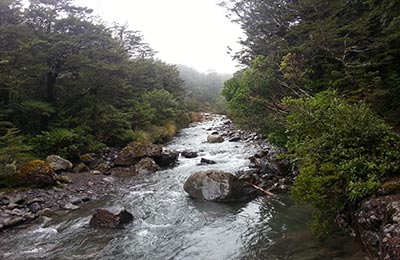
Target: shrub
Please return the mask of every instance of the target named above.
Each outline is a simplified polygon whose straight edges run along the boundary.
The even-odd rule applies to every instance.
[[[30,155],[31,147],[26,144],[24,137],[20,135],[18,130],[15,128],[4,128],[4,135],[0,135],[0,187],[7,187],[12,186],[15,181],[15,176],[16,170],[18,165],[32,159],[32,155]]]
[[[94,136],[87,134],[87,132],[80,128],[73,129],[57,128],[48,132],[44,132],[40,135],[38,135],[34,138],[32,142],[34,147],[34,151],[42,158],[44,158],[49,155],[54,154],[61,156],[70,160],[78,160],[80,155],[98,150],[104,147],[104,144],[100,143]]]
[[[301,202],[308,203],[316,207],[320,211],[316,214],[314,226],[322,227],[326,230],[336,214],[351,212],[364,197],[374,194],[383,179],[397,172],[400,168],[400,139],[398,135],[391,131],[390,127],[377,117],[365,103],[361,102],[353,104],[348,104],[342,99],[338,97],[334,91],[324,91],[311,98],[303,98],[297,99],[287,98],[284,102],[290,109],[287,129],[288,139],[287,146],[289,155],[297,162],[299,173],[291,190],[293,197]]]

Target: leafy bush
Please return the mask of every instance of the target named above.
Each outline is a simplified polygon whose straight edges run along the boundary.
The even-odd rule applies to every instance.
[[[288,141],[287,146],[290,156],[297,161],[299,174],[291,191],[294,198],[301,202],[308,203],[316,207],[320,211],[316,215],[315,226],[322,227],[326,230],[334,217],[339,213],[345,213],[355,207],[365,197],[374,194],[383,179],[397,172],[400,168],[400,138],[380,119],[375,115],[365,103],[348,104],[342,99],[338,97],[334,91],[324,91],[311,98],[285,99],[284,103],[289,106],[291,112],[288,118]]]
[[[18,130],[15,128],[4,128],[4,134],[0,136],[0,187],[8,187],[13,185],[16,171],[18,165],[32,159],[32,155],[30,155],[31,147],[26,144],[24,137],[20,135]]]
[[[33,140],[34,151],[41,157],[44,158],[49,155],[54,154],[61,156],[70,160],[77,160],[81,154],[95,151],[105,146],[101,143],[93,136],[88,134],[85,130],[81,128],[71,129],[60,128],[56,128],[48,132],[44,132],[40,135],[37,135]]]

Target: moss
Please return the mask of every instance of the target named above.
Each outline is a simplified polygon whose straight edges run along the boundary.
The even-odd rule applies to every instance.
[[[395,194],[400,193],[400,178],[392,180],[390,180],[382,184],[381,189],[383,189],[386,195],[387,194]]]
[[[46,162],[41,160],[33,160],[22,166],[15,176],[15,186],[33,187],[42,188],[55,185],[56,183],[56,176],[50,165]]]
[[[90,155],[92,154],[86,153],[88,154],[84,154],[80,156],[80,161],[84,162],[82,163],[87,163],[92,161],[95,159]]]

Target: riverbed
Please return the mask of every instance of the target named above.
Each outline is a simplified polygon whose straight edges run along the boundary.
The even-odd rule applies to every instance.
[[[86,203],[77,211],[59,211],[50,218],[44,218],[39,222],[20,228],[8,230],[0,235],[0,259],[72,259],[114,259],[161,260],[168,259],[211,260],[254,260],[258,259],[273,260],[289,259],[298,260],[347,260],[366,259],[359,244],[349,237],[333,237],[322,242],[312,236],[309,227],[311,219],[311,208],[297,204],[285,196],[275,199],[259,197],[250,201],[237,203],[217,203],[193,200],[183,191],[183,183],[194,172],[212,169],[222,170],[234,173],[248,168],[248,158],[256,153],[259,148],[256,143],[236,142],[227,142],[212,144],[206,142],[209,129],[215,128],[223,124],[225,117],[219,116],[210,121],[202,122],[184,130],[167,145],[168,149],[181,151],[188,148],[198,152],[200,157],[190,159],[180,157],[177,166],[154,173],[135,176],[123,182],[111,191],[107,199]],[[88,224],[94,209],[114,205],[123,206],[134,215],[134,221],[121,229],[90,229]],[[201,157],[216,161],[215,165],[199,165]]]

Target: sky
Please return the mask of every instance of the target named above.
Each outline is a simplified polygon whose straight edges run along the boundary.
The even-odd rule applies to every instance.
[[[243,33],[238,25],[231,22],[226,16],[225,10],[217,5],[217,0],[76,0],[76,5],[89,7],[106,22],[117,22],[123,24],[129,24],[130,28],[141,32],[145,40],[154,50],[158,52],[157,57],[166,62],[174,64],[183,64],[192,67],[201,72],[206,72],[212,70],[221,73],[232,73],[238,70],[236,63],[227,52],[229,47],[237,51],[241,48],[237,42]]]

